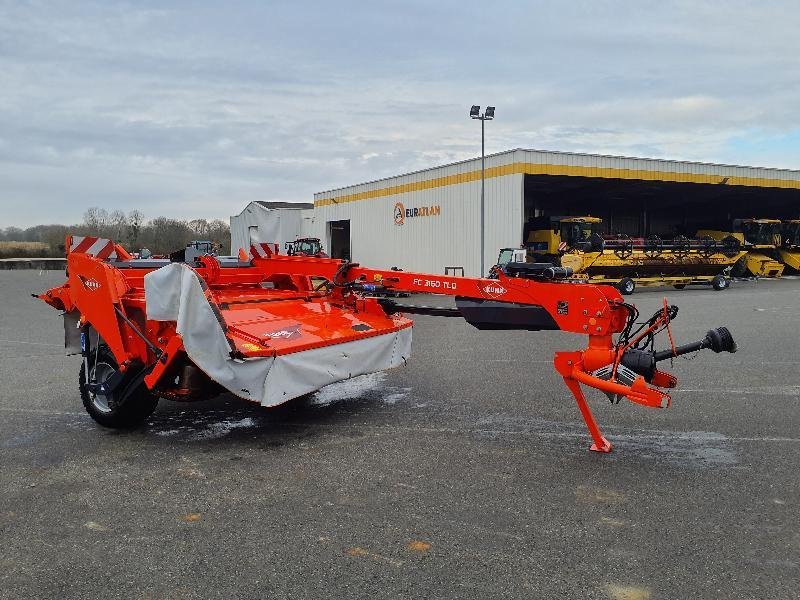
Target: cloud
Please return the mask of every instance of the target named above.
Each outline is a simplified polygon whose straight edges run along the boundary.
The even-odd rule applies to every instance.
[[[405,3],[295,2],[172,3],[166,11],[159,2],[24,2],[0,4],[0,200],[4,212],[0,226],[77,221],[88,206],[142,210],[147,216],[222,217],[236,213],[251,199],[310,201],[314,192],[475,156],[480,151],[478,127],[465,114],[472,103],[497,105],[497,120],[487,125],[487,152],[526,147],[800,168],[799,116],[800,96],[800,13],[793,2],[599,2],[483,3],[410,1]]]

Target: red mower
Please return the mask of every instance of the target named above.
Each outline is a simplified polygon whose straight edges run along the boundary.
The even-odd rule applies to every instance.
[[[650,407],[670,406],[669,390],[678,384],[675,377],[658,369],[658,362],[701,349],[734,352],[737,344],[724,326],[708,332],[701,341],[675,347],[668,326],[679,310],[666,304],[648,319],[638,323],[638,311],[613,287],[572,279],[570,270],[545,263],[509,263],[493,270],[493,279],[459,277],[366,268],[354,263],[300,253],[282,256],[274,245],[258,244],[232,258],[184,251],[163,259],[136,259],[110,240],[68,235],[67,282],[36,297],[63,312],[67,354],[81,354],[80,391],[85,408],[100,425],[119,428],[138,426],[152,413],[160,397],[176,400],[203,399],[225,391],[265,406],[274,406],[350,377],[397,367],[410,359],[412,323],[404,314],[425,314],[463,318],[479,329],[560,330],[588,335],[588,345],[584,350],[555,353],[555,367],[575,398],[593,440],[592,451],[609,452],[612,445],[601,435],[580,385],[602,390],[615,404],[623,398]],[[455,297],[455,308],[402,305],[384,296],[393,292],[438,294]],[[662,331],[668,332],[669,348],[656,351],[655,338]]]

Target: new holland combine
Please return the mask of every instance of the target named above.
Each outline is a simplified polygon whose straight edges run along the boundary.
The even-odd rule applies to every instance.
[[[638,285],[671,285],[678,289],[695,284],[711,285],[715,290],[725,290],[729,285],[731,267],[746,254],[734,237],[717,240],[707,236],[696,239],[679,236],[672,239],[663,239],[656,235],[645,238],[632,238],[624,234],[604,235],[599,234],[600,218],[585,216],[552,216],[536,218],[529,226],[525,243],[530,260],[551,262],[572,269],[573,273],[587,276],[593,282],[615,284],[623,294],[632,294]]]
[[[570,269],[553,265],[511,262],[495,272],[495,280],[365,268],[357,264],[327,258],[279,255],[273,245],[259,244],[233,258],[186,252],[167,259],[134,259],[120,246],[106,239],[68,236],[67,282],[36,296],[64,314],[66,352],[83,356],[79,376],[80,395],[87,412],[101,425],[119,428],[136,426],[149,417],[160,398],[187,400],[206,398],[226,391],[269,408],[342,380],[403,365],[411,356],[412,322],[404,312],[462,317],[479,329],[559,330],[587,335],[589,344],[583,350],[557,352],[553,363],[575,398],[593,441],[592,450],[607,452],[612,449],[595,422],[581,386],[602,390],[614,404],[623,399],[649,407],[669,407],[677,378],[657,368],[660,362],[701,349],[733,352],[737,348],[727,328],[716,328],[694,343],[675,347],[669,328],[679,309],[666,303],[646,320],[611,287],[570,279]],[[372,295],[389,290],[455,296],[455,308],[402,306],[393,300]],[[666,330],[669,342],[665,349],[655,349],[656,335]]]
[[[703,229],[698,231],[696,235],[709,237],[719,241],[734,239],[738,241],[743,249],[747,251],[745,255],[738,259],[733,269],[733,273],[736,277],[751,275],[757,277],[781,277],[785,266],[778,260],[778,250],[781,246],[781,221],[774,219],[735,219],[732,223],[732,231],[727,231],[712,229]]]
[[[783,264],[794,273],[800,272],[800,220],[788,220],[782,221],[781,238],[781,246],[778,251],[778,256]]]

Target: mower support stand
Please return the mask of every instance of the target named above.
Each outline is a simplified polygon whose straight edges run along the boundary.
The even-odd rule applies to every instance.
[[[612,446],[602,434],[592,414],[578,381],[567,377],[563,377],[565,384],[573,394],[594,443],[589,450],[604,453],[608,453],[612,451]]]

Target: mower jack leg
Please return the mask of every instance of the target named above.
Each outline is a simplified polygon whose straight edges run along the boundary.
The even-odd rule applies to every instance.
[[[592,414],[579,383],[577,380],[566,377],[564,377],[564,382],[573,394],[575,398],[585,423],[594,442],[590,449],[597,452],[608,453],[612,450],[612,446],[602,434]]]

